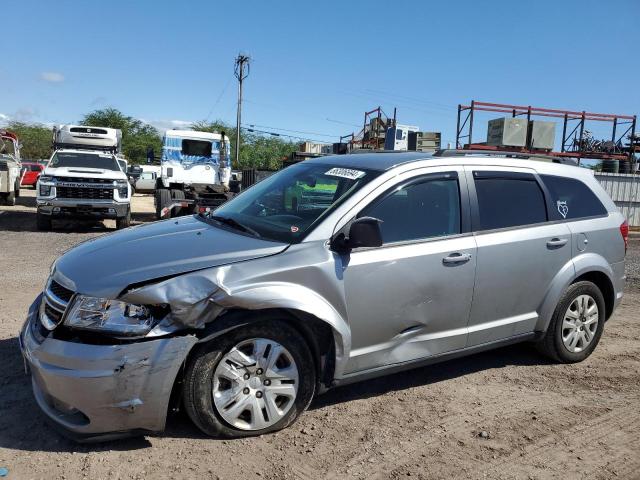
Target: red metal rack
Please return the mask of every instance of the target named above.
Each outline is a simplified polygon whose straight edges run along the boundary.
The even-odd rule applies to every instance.
[[[532,116],[539,117],[563,118],[563,132],[560,152],[551,151],[546,153],[553,156],[585,158],[611,159],[635,161],[634,153],[636,148],[632,140],[627,147],[623,142],[624,137],[635,138],[636,116],[574,111],[473,101],[469,105],[458,105],[456,144],[456,149],[491,150],[507,150],[525,153],[541,153],[526,148],[489,146],[483,143],[474,143],[472,139],[473,130],[474,112],[479,111],[507,113],[513,117],[525,115],[529,121]],[[612,126],[611,134],[610,151],[596,151],[587,149],[584,139],[585,125],[587,121],[609,122]],[[463,139],[468,140],[464,144]]]

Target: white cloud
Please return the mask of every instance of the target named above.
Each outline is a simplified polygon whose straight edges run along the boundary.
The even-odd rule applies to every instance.
[[[142,121],[151,125],[157,129],[161,132],[168,130],[175,129],[187,129],[195,122],[184,120],[153,120],[139,119]]]
[[[54,83],[58,83],[62,82],[66,79],[65,78],[61,73],[55,72],[42,72],[40,75],[40,79],[47,82]]]

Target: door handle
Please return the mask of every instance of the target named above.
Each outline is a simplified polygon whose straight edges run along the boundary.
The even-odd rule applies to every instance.
[[[547,241],[547,247],[552,248],[558,248],[563,246],[568,243],[568,239],[564,238],[552,238],[551,240]]]
[[[453,253],[448,256],[443,258],[443,263],[446,264],[459,264],[467,262],[471,259],[472,255],[467,253],[461,254],[463,253]]]

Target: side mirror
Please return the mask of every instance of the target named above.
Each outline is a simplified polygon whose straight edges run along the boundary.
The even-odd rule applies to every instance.
[[[154,162],[155,154],[153,147],[148,147],[147,150],[146,154],[147,160],[147,164],[151,164]]]
[[[371,217],[361,217],[352,222],[349,229],[349,235],[346,239],[342,233],[335,237],[332,242],[332,247],[338,251],[344,251],[362,247],[380,247],[383,243],[380,227],[381,220]]]
[[[237,180],[230,180],[229,183],[229,188],[232,193],[236,194],[240,193],[241,189],[241,182]]]

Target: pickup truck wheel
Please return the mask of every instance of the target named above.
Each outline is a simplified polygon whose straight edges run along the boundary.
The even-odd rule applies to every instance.
[[[570,286],[562,297],[555,310],[551,321],[544,336],[537,345],[538,350],[556,362],[567,363],[579,362],[587,358],[596,347],[603,333],[605,318],[605,305],[604,298],[599,288],[591,282],[581,281]]]
[[[170,190],[162,188],[156,190],[155,195],[155,199],[156,215],[157,219],[161,219],[161,213],[163,208],[167,206],[171,203],[171,199]],[[169,218],[172,216],[170,211]]]
[[[130,227],[131,221],[131,213],[130,209],[128,209],[126,214],[124,217],[120,217],[116,218],[116,229],[119,230]]]
[[[171,200],[174,201],[178,201],[183,200],[185,199],[185,195],[184,191],[177,189],[172,189],[170,190]],[[175,207],[173,210],[173,216],[178,216],[183,215],[185,210],[188,210],[181,207]]]
[[[309,349],[301,335],[287,323],[277,320],[262,320],[234,330],[203,345],[190,359],[185,375],[183,394],[185,409],[195,425],[207,435],[227,438],[252,436],[277,431],[290,425],[308,406],[314,394],[316,382],[314,363]]]
[[[6,201],[5,199],[6,204],[10,206],[14,206],[16,203],[16,192],[14,191],[10,192],[6,195]]]
[[[36,225],[38,230],[43,231],[48,231],[52,229],[52,221],[50,216],[45,215],[38,212],[36,215]]]

